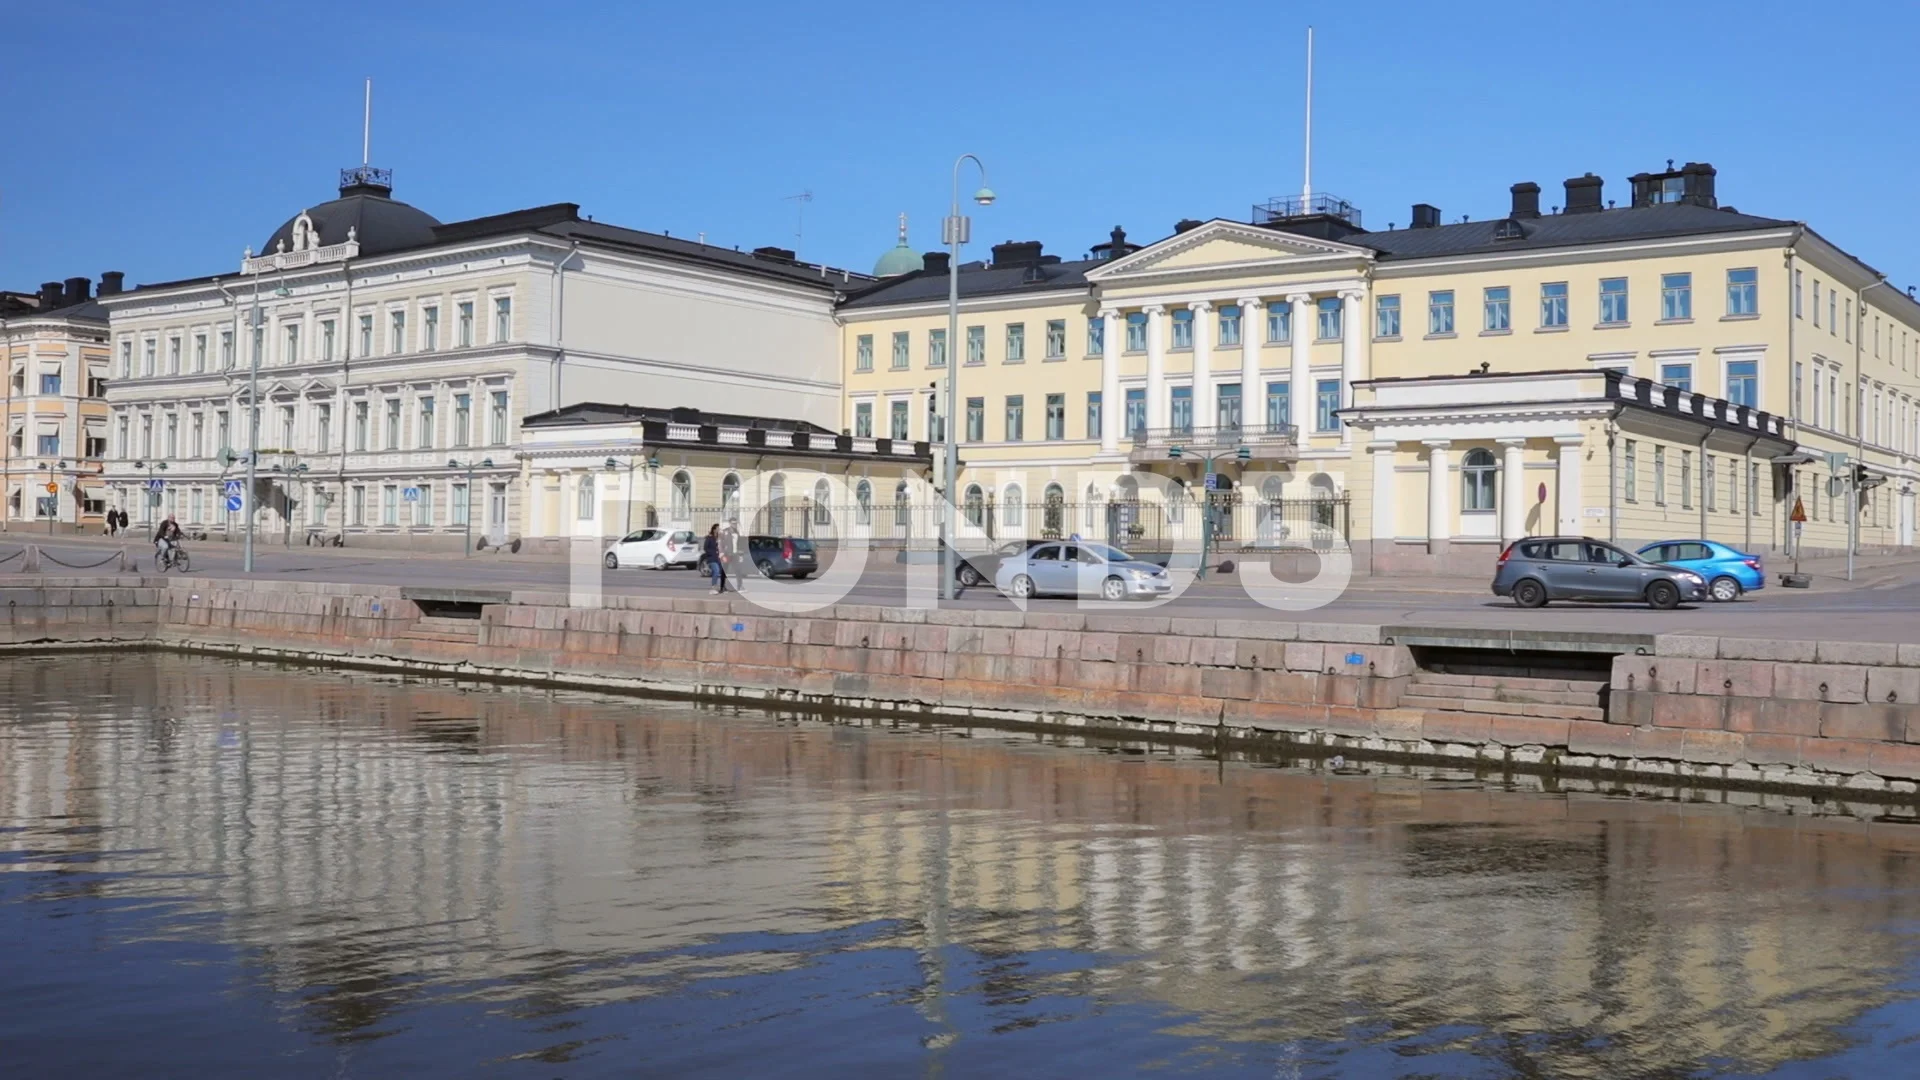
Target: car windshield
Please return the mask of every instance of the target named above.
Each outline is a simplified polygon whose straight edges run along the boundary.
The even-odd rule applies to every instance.
[[[662,535],[661,530],[651,529],[633,533],[626,537],[624,542],[630,543],[651,541],[657,539]]]

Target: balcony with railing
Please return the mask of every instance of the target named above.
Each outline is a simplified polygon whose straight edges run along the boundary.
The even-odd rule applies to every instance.
[[[1203,459],[1210,456],[1218,460],[1232,459],[1263,462],[1292,461],[1298,457],[1297,430],[1290,425],[1231,425],[1211,427],[1182,426],[1163,428],[1137,428],[1130,436],[1129,460],[1138,463],[1183,459]]]

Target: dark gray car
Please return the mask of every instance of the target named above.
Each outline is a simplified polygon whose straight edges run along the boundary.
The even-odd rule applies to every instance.
[[[1557,600],[1644,602],[1655,608],[1669,609],[1685,601],[1703,601],[1707,595],[1704,579],[1692,571],[1650,561],[1618,547],[1586,537],[1541,537],[1515,541],[1501,555],[1491,588],[1497,596],[1511,596],[1518,606],[1532,608]]]

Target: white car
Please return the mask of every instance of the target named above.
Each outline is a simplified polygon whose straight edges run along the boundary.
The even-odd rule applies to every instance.
[[[675,566],[694,567],[699,560],[700,544],[693,531],[650,528],[634,532],[608,547],[604,557],[604,564],[609,569],[648,567],[659,570]]]

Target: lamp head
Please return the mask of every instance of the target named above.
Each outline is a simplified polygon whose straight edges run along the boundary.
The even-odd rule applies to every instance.
[[[279,298],[285,298],[290,297],[291,293],[287,286],[281,285],[275,290],[273,295]]]
[[[449,459],[448,464],[448,468],[457,469],[462,467],[456,459]]]
[[[656,454],[648,458],[647,465],[649,469],[657,471],[660,466],[660,461],[658,455]]]
[[[494,463],[490,457],[482,460],[480,464],[482,468],[494,468]]]
[[[615,471],[618,467],[617,461],[613,458],[610,457],[605,460],[605,468],[609,471]]]
[[[974,193],[973,198],[976,203],[982,206],[987,206],[992,204],[995,200],[997,196],[991,189],[984,186]]]

